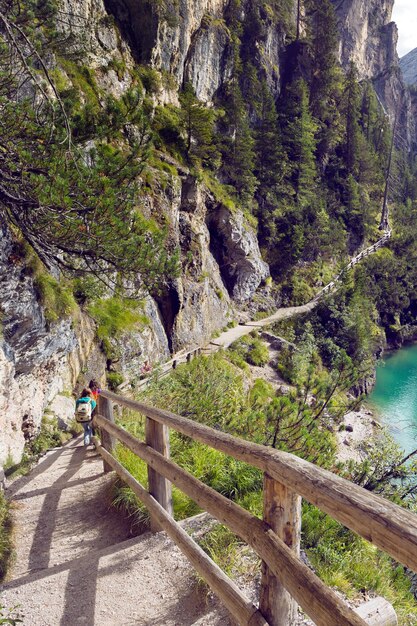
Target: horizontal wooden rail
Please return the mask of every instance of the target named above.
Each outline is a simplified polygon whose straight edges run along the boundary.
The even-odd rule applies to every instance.
[[[260,520],[244,509],[206,485],[177,465],[136,438],[118,425],[109,422],[98,414],[94,419],[98,425],[120,441],[156,471],[167,478],[198,504],[201,508],[205,509],[242,538],[246,543],[252,547],[309,616],[320,626],[367,626],[366,622],[338,597],[336,593],[330,589],[299,559],[271,529],[266,523]],[[110,464],[109,457],[105,456],[106,462]]]
[[[180,548],[200,575],[205,579],[213,590],[220,598],[233,616],[246,626],[268,626],[268,624],[254,604],[247,599],[234,583],[210,558],[187,533],[164,509],[130,473],[108,452],[100,444],[98,440],[94,438],[94,442],[98,451],[108,465],[110,465],[134,492],[157,520],[160,526],[173,540]],[[103,427],[103,418],[96,420]],[[104,422],[104,427],[108,426]]]
[[[103,391],[102,396],[118,404],[135,410],[192,438],[262,470],[279,482],[284,484],[313,504],[390,555],[417,573],[417,516],[381,497],[371,493],[348,481],[291,454],[275,450],[234,437],[164,410],[154,408],[142,403],[122,397],[108,391]]]

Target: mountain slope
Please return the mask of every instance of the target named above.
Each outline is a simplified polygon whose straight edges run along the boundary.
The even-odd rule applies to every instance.
[[[417,48],[415,48],[400,59],[400,68],[401,68],[405,83],[408,85],[417,85]]]

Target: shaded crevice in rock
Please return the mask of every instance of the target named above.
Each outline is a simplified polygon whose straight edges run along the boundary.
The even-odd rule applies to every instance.
[[[162,322],[168,342],[168,346],[171,353],[173,352],[173,330],[176,319],[181,307],[181,300],[177,289],[175,285],[171,284],[166,287],[162,293],[153,294],[153,298],[157,304]]]
[[[159,17],[153,1],[141,0],[104,0],[105,7],[109,14],[114,17],[124,40],[128,42],[133,58],[139,63],[148,63],[151,61],[152,53],[157,43],[158,30],[159,24]]]

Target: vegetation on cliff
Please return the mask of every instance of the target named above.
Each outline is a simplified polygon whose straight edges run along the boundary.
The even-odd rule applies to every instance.
[[[52,3],[29,2],[24,5],[12,3],[0,13],[2,54],[0,68],[0,109],[2,121],[2,148],[0,152],[0,209],[3,220],[19,233],[34,249],[48,269],[57,268],[78,274],[95,274],[112,284],[115,273],[122,272],[124,280],[139,281],[149,289],[155,289],[162,279],[176,271],[176,256],[173,249],[171,256],[165,249],[165,226],[145,217],[140,209],[138,178],[149,153],[151,134],[142,106],[143,96],[140,85],[132,84],[132,88],[118,100],[109,96],[100,104],[94,89],[94,77],[87,68],[79,68],[74,74],[83,78],[90,100],[83,101],[75,77],[72,86],[60,79],[59,70],[49,71],[43,56],[48,48],[58,54],[65,46],[53,27],[57,7]],[[134,125],[136,131],[126,141],[125,128]]]

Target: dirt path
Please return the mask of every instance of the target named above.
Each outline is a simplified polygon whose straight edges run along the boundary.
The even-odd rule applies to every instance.
[[[130,537],[130,523],[109,506],[109,492],[113,478],[111,474],[103,475],[101,459],[94,452],[83,449],[82,440],[78,439],[63,448],[49,453],[29,476],[15,482],[8,490],[15,503],[16,547],[16,561],[7,582],[2,588],[1,603],[8,608],[19,605],[24,617],[23,626],[152,626],[221,626],[229,624],[226,615],[218,612],[212,600],[205,600],[205,594],[197,590],[195,577],[187,561],[164,534],[153,535],[147,534],[134,538]]]

